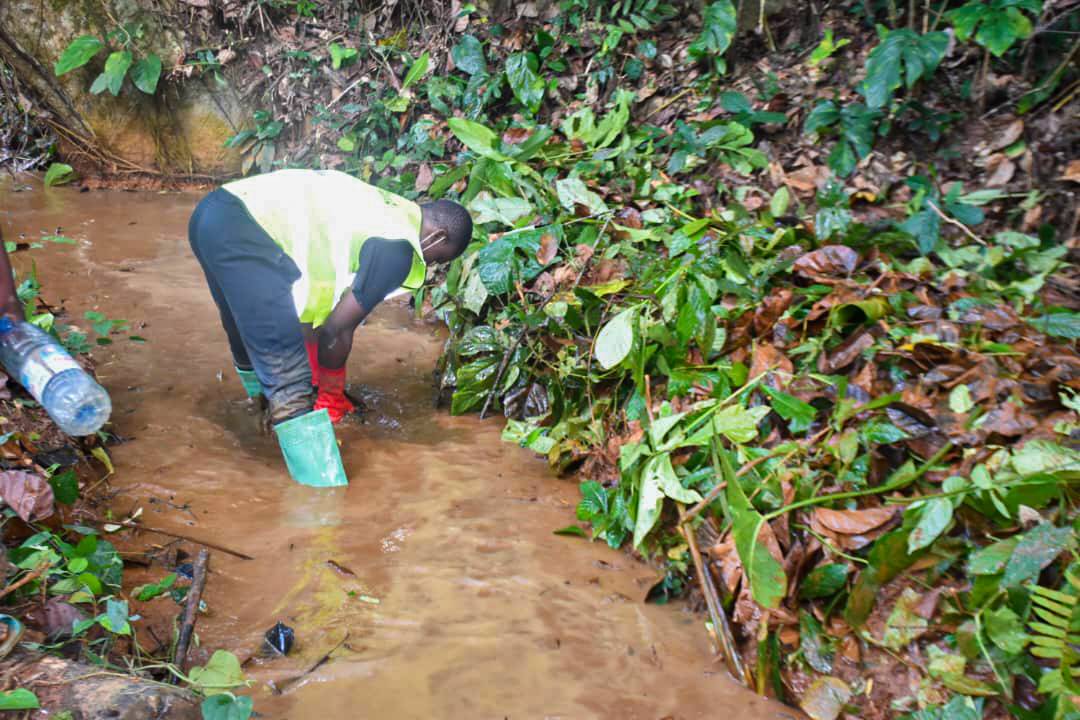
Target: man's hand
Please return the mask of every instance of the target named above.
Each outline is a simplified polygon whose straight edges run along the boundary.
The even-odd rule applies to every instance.
[[[318,395],[314,407],[315,411],[326,407],[332,422],[336,423],[355,410],[353,405],[345,396],[345,368],[334,370],[319,368],[319,375],[320,382]]]

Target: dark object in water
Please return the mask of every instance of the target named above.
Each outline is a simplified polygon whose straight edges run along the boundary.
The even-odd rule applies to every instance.
[[[178,565],[177,565],[175,569],[178,576],[189,580],[193,580],[194,572],[193,563],[183,563]]]
[[[33,456],[34,462],[43,467],[47,468],[53,465],[58,465],[61,467],[70,467],[76,465],[81,458],[80,454],[73,448],[65,445],[52,450],[43,451]]]
[[[295,637],[294,630],[279,621],[271,629],[267,631],[264,637],[268,646],[276,652],[282,655],[287,655],[291,650],[293,646]]]

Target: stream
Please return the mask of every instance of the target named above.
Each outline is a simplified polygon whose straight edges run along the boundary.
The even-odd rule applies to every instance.
[[[21,277],[36,260],[45,300],[68,309],[67,321],[85,328],[86,310],[127,321],[145,343],[132,342],[125,332],[94,352],[99,378],[113,398],[112,431],[129,441],[112,447],[116,513],[142,508],[141,521],[152,527],[193,536],[254,557],[247,561],[212,549],[205,599],[210,612],[199,618],[193,662],[203,662],[213,649],[229,649],[244,659],[260,646],[263,633],[279,620],[296,629],[296,645],[289,657],[254,657],[246,666],[256,711],[264,718],[297,720],[337,718],[783,718],[797,714],[736,685],[713,655],[704,619],[678,603],[658,607],[642,600],[657,578],[653,569],[600,543],[551,533],[575,521],[576,481],[554,477],[541,457],[500,441],[501,418],[454,417],[433,407],[431,372],[445,338],[445,327],[416,319],[405,305],[382,304],[358,332],[349,363],[349,382],[369,403],[364,423],[353,420],[338,429],[349,487],[317,491],[291,482],[273,437],[260,435],[246,405],[209,292],[186,239],[187,220],[199,194],[44,188],[35,176],[0,177],[0,225],[7,240],[37,241],[41,235],[64,235],[76,244],[52,243],[11,257]],[[168,538],[145,533],[142,541],[165,543]],[[305,672],[336,647],[330,658],[310,673]]]

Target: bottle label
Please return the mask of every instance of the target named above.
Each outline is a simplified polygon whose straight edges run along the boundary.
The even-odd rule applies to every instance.
[[[61,348],[55,347],[44,347],[39,350],[36,362],[25,363],[20,379],[21,383],[36,399],[41,400],[46,386],[53,376],[70,369],[82,369],[80,365],[65,351]]]

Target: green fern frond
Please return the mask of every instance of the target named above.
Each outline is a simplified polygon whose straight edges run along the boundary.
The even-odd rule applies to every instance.
[[[1071,703],[1070,696],[1080,694],[1080,688],[1074,678],[1080,678],[1080,623],[1080,597],[1068,592],[1037,586],[1032,589],[1032,609],[1037,619],[1029,620],[1028,625],[1032,632],[1030,652],[1035,657],[1058,661],[1057,680],[1047,677],[1045,683],[1040,683],[1040,689],[1061,696],[1061,700]],[[1071,586],[1080,592],[1080,579],[1067,571],[1066,576],[1068,583],[1065,587]]]

